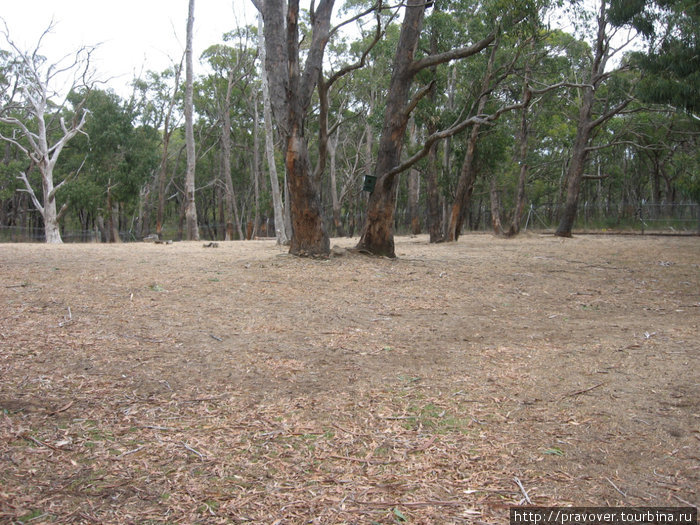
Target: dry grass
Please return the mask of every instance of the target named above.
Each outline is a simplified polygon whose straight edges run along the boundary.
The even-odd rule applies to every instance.
[[[700,244],[697,238],[581,237],[565,241],[546,236],[523,236],[513,241],[473,234],[456,244],[428,245],[424,237],[397,239],[398,261],[347,254],[324,262],[292,258],[269,241],[220,243],[220,248],[203,248],[201,243],[101,245],[0,245],[0,465],[0,523],[135,523],[398,524],[506,523],[509,506],[524,503],[594,505],[698,505],[700,501],[700,404],[698,323],[700,307]]]

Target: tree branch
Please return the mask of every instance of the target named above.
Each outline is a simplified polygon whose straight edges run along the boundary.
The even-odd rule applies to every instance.
[[[628,98],[599,117],[593,121],[589,125],[592,130],[619,113],[621,111],[632,101],[632,98]]]
[[[406,110],[406,115],[410,115],[422,98],[429,94],[431,90],[435,84],[435,80],[432,80],[428,85],[423,87],[417,92],[409,103]]]
[[[381,11],[382,0],[379,0],[375,5],[377,9],[376,13],[377,23],[374,39],[363,52],[360,59],[356,62],[341,69],[332,75],[325,84],[329,88],[338,80],[351,72],[364,67],[367,56],[380,40],[384,32],[382,29],[381,19],[380,15]],[[361,15],[363,16],[375,8],[372,8]],[[335,30],[341,26],[336,26]]]
[[[35,193],[28,180],[27,176],[25,172],[20,172],[20,175],[16,177],[21,180],[25,183],[26,189],[18,191],[23,191],[29,194],[35,206],[39,212],[43,215],[44,209],[37,197]]]
[[[399,165],[386,172],[383,176],[392,177],[408,169],[426,156],[427,156],[432,145],[440,140],[456,135],[470,126],[475,124],[484,125],[488,124],[496,120],[504,113],[525,107],[529,102],[529,95],[525,101],[515,104],[503,107],[494,113],[486,115],[482,114],[470,117],[455,125],[445,130],[434,133],[427,138],[421,150]]]
[[[414,61],[410,68],[411,74],[415,74],[421,70],[454,60],[465,58],[479,53],[494,41],[496,37],[496,33],[492,33],[473,45],[456,49],[435,55],[430,56]]]

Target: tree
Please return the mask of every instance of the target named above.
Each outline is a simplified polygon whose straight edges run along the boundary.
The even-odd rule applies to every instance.
[[[52,25],[42,34],[35,49],[30,52],[21,50],[11,39],[6,24],[2,33],[14,56],[13,72],[16,77],[16,85],[9,97],[3,96],[3,105],[0,111],[0,120],[13,128],[13,135],[0,135],[1,139],[14,145],[24,154],[29,162],[28,168],[18,174],[34,205],[41,215],[44,223],[46,243],[62,243],[59,222],[69,206],[65,201],[59,210],[57,204],[57,191],[68,182],[69,176],[56,184],[54,178],[54,171],[60,155],[67,143],[83,129],[89,113],[82,107],[93,83],[90,74],[90,57],[92,49],[83,47],[70,57],[69,62],[48,63],[40,53],[42,40],[52,29]],[[30,170],[37,168],[41,179],[41,199],[29,179]],[[67,75],[71,77],[71,85],[68,91],[60,93],[54,91],[55,87]],[[68,110],[68,95],[72,92],[80,92],[84,95]],[[59,104],[54,103],[53,99],[62,100]]]
[[[274,152],[274,140],[272,115],[269,85],[266,66],[266,56],[263,27],[262,15],[259,15],[258,21],[259,37],[259,52],[262,65],[261,72],[263,107],[263,117],[265,133],[265,152],[268,168],[270,178],[276,238],[278,245],[285,245],[289,243],[289,236],[285,226],[284,213],[284,204],[282,200]]]
[[[83,106],[90,112],[90,118],[84,127],[85,135],[79,135],[66,146],[62,159],[61,172],[80,171],[81,175],[64,189],[69,204],[69,212],[79,219],[84,235],[97,224],[107,242],[118,242],[120,221],[125,214],[134,210],[140,199],[140,191],[157,170],[158,164],[160,135],[150,126],[134,126],[134,111],[112,92],[92,89]],[[138,216],[136,236],[142,235],[139,226],[143,216],[142,211]]]
[[[610,26],[607,0],[600,0],[597,17],[597,28],[590,65],[583,86],[579,87],[580,99],[576,133],[566,176],[566,194],[564,206],[555,236],[571,237],[573,225],[576,217],[580,190],[587,158],[590,151],[590,141],[594,130],[622,111],[632,100],[631,96],[625,94],[617,101],[603,100],[599,93],[604,92],[605,82],[616,74],[620,69],[608,71],[607,64],[614,53],[621,50],[612,48],[611,43]],[[604,107],[595,114],[597,102],[602,103]]]
[[[331,17],[334,0],[321,0],[317,7],[310,12],[312,32],[302,72],[299,39],[299,0],[288,0],[285,20],[284,0],[251,0],[263,17],[266,52],[265,68],[268,76],[273,114],[285,145],[285,163],[288,181],[292,222],[292,234],[290,253],[303,256],[326,256],[330,251],[330,242],[322,219],[318,187],[312,175],[306,132],[307,114],[321,69],[325,48],[329,38]]]
[[[189,0],[186,42],[186,79],[184,109],[185,117],[186,150],[187,162],[187,167],[185,181],[185,203],[186,225],[186,235],[188,240],[199,240],[199,231],[197,221],[197,215],[195,199],[195,173],[196,163],[193,121],[193,60],[192,56],[194,13],[194,0]]]
[[[633,52],[630,62],[640,68],[643,74],[636,91],[637,96],[647,102],[670,105],[693,114],[700,112],[700,53],[698,48],[700,39],[700,4],[695,0],[653,0],[644,2],[638,1],[612,0],[609,11],[610,22],[616,26],[631,25],[647,38],[648,48],[646,52]]]
[[[141,123],[161,131],[161,158],[155,181],[157,202],[156,207],[156,234],[162,239],[165,217],[166,195],[168,172],[168,160],[171,153],[171,141],[176,126],[175,122],[181,117],[175,112],[180,88],[182,65],[182,58],[179,63],[161,73],[147,72],[146,80],[138,79],[134,82],[135,91],[139,98],[132,103],[140,116]]]
[[[494,31],[473,44],[420,58],[416,57],[425,10],[429,6],[422,0],[410,0],[406,3],[399,41],[395,54],[391,81],[386,100],[386,109],[374,175],[376,183],[370,195],[366,220],[357,249],[373,254],[394,257],[393,225],[398,185],[397,175],[428,154],[433,143],[462,131],[474,123],[493,120],[504,111],[520,106],[502,108],[489,116],[475,115],[445,130],[434,133],[428,138],[420,151],[404,162],[400,163],[404,137],[410,115],[420,100],[430,92],[431,84],[424,86],[411,95],[411,87],[418,73],[443,63],[472,56],[487,48],[497,38]]]

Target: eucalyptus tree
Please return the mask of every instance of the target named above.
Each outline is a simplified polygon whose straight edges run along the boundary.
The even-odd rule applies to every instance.
[[[695,0],[652,0],[644,2],[633,2],[622,0],[611,0],[608,14],[611,24],[618,26],[631,25],[645,37],[646,50],[633,52],[631,59],[633,64],[641,69],[644,73],[637,86],[636,95],[644,101],[661,104],[668,104],[694,115],[696,119],[700,119],[700,54],[698,49],[700,37],[700,4]]]
[[[584,178],[584,170],[592,147],[591,142],[595,130],[623,111],[632,101],[631,88],[620,90],[621,85],[615,86],[616,81],[620,79],[619,72],[626,67],[624,64],[615,68],[608,67],[612,58],[623,50],[630,41],[629,39],[616,48],[611,40],[617,29],[611,25],[609,12],[610,4],[609,0],[598,0],[594,28],[595,36],[593,40],[588,69],[583,80],[583,84],[578,88],[580,101],[578,106],[577,129],[566,175],[566,193],[564,205],[555,235],[570,238],[577,212],[581,185]]]
[[[68,172],[80,169],[81,175],[65,189],[70,205],[70,212],[78,218],[84,233],[97,224],[105,241],[119,242],[119,227],[128,212],[135,215],[137,226],[136,237],[141,235],[140,224],[143,219],[137,208],[140,191],[158,169],[160,137],[157,130],[149,126],[137,124],[133,110],[114,93],[101,90],[92,90],[87,97],[83,106],[92,114],[84,129],[86,134],[78,136],[65,149],[66,162],[64,170]]]
[[[219,143],[221,154],[220,180],[223,185],[224,197],[223,217],[225,225],[225,240],[232,240],[237,232],[239,238],[244,238],[240,215],[239,195],[243,189],[234,184],[233,170],[238,160],[232,160],[232,149],[234,145],[234,136],[240,137],[242,133],[249,134],[249,128],[254,116],[251,112],[251,102],[255,97],[254,92],[259,88],[254,79],[256,55],[251,28],[243,27],[223,35],[227,45],[215,45],[208,48],[203,55],[214,72],[211,77],[203,81],[203,93],[201,110],[212,120],[211,124],[219,130]],[[239,150],[242,152],[248,149],[239,144]]]
[[[43,33],[34,49],[30,51],[21,50],[10,36],[5,23],[0,30],[12,56],[11,65],[16,84],[3,83],[4,92],[1,97],[0,121],[12,129],[12,133],[0,134],[1,139],[17,148],[26,158],[29,167],[17,175],[43,219],[46,243],[62,243],[59,224],[68,207],[68,203],[64,202],[61,207],[57,207],[57,192],[72,178],[68,175],[56,184],[54,173],[61,153],[70,140],[83,131],[88,115],[83,106],[87,95],[94,84],[90,63],[92,49],[84,47],[60,61],[51,63],[41,54],[42,39],[52,30],[51,26]],[[40,176],[40,192],[30,180],[30,171],[36,168]],[[76,99],[68,99],[70,92],[83,94]]]
[[[156,190],[156,234],[162,238],[166,207],[166,191],[168,184],[168,167],[171,154],[171,140],[178,123],[182,116],[178,111],[177,104],[180,93],[181,74],[183,63],[176,64],[160,73],[148,71],[145,79],[135,79],[134,84],[134,95],[130,104],[135,110],[141,123],[153,127],[161,132],[161,155],[160,164],[154,182]]]
[[[193,98],[193,33],[195,0],[189,0],[186,33],[185,67],[186,74],[184,108],[186,145],[187,167],[185,179],[185,207],[187,240],[199,240],[195,194],[195,179],[196,159],[193,114],[194,109]]]
[[[279,180],[275,158],[275,151],[272,112],[268,76],[266,66],[266,54],[262,15],[258,15],[258,45],[260,60],[262,64],[260,75],[261,79],[261,89],[263,101],[263,122],[265,133],[265,154],[269,173],[275,228],[275,236],[278,245],[287,245],[292,232],[288,232],[284,214],[285,207],[280,189]]]
[[[533,10],[536,6],[525,3],[514,6],[510,3],[498,3],[498,8],[490,13],[486,10],[478,14],[483,17],[489,15],[496,24],[492,31],[470,44],[459,46],[437,54],[421,54],[418,48],[426,9],[433,4],[418,0],[409,0],[405,5],[400,37],[395,56],[389,90],[386,99],[386,111],[373,179],[369,180],[368,189],[372,190],[369,199],[367,217],[358,246],[360,250],[373,254],[394,257],[393,223],[395,214],[399,174],[427,155],[432,145],[437,141],[457,134],[475,123],[493,121],[504,112],[521,107],[521,103],[501,107],[491,114],[472,115],[448,128],[430,135],[425,141],[422,149],[405,161],[401,162],[405,131],[411,114],[420,100],[430,93],[431,81],[414,91],[412,86],[419,73],[448,62],[473,56],[488,48],[496,38],[498,25],[513,27],[523,18],[525,12]]]
[[[312,173],[306,132],[307,116],[322,66],[325,49],[330,35],[330,22],[335,0],[321,0],[310,12],[311,34],[303,66],[300,45],[300,9],[298,0],[251,0],[263,17],[266,52],[265,66],[268,77],[272,109],[278,129],[284,141],[285,163],[288,182],[293,232],[290,247],[290,254],[309,256],[326,256],[330,250],[329,238],[323,223],[318,188]]]

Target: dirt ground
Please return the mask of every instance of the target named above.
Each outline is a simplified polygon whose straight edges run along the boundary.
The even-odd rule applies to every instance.
[[[456,244],[428,245],[426,237],[398,237],[396,261],[346,252],[327,261],[293,258],[271,241],[221,242],[217,248],[204,248],[202,243],[95,245],[0,244],[0,523],[123,524],[190,523],[333,524],[400,524],[507,523],[510,505],[700,506],[700,237],[580,236],[567,240],[529,233],[511,241],[484,235],[466,235]],[[349,248],[356,241],[336,238],[332,242]]]

